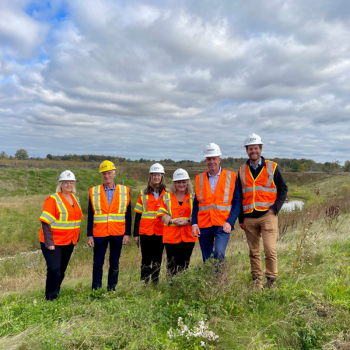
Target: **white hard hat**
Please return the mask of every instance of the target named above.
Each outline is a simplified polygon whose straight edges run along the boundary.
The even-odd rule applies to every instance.
[[[189,180],[190,178],[187,171],[181,168],[178,168],[173,174],[173,179],[171,180],[176,181],[185,180]]]
[[[203,151],[203,156],[206,157],[210,157],[221,156],[222,154],[220,148],[217,144],[213,143],[208,143]]]
[[[263,144],[262,140],[260,136],[254,133],[252,133],[245,139],[244,143],[244,147],[250,145],[263,145]]]
[[[160,173],[165,174],[164,168],[161,164],[157,163],[153,164],[150,168],[149,173]]]
[[[74,173],[73,173],[69,170],[67,170],[61,173],[59,178],[59,182],[66,180],[76,181]]]

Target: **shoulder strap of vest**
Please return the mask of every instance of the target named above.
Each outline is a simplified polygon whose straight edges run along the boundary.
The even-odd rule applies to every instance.
[[[78,204],[79,208],[81,208],[80,201],[78,197],[76,195],[72,194],[73,198],[74,198],[76,203]]]
[[[240,175],[242,188],[243,190],[247,188],[246,184],[246,180],[245,176],[247,168],[247,164],[246,163],[244,164],[240,167]]]
[[[266,160],[266,167],[268,174],[268,181],[266,187],[270,187],[274,177],[274,173],[277,166],[277,163],[274,162],[269,160]]]
[[[57,207],[60,213],[60,217],[59,221],[67,221],[67,217],[68,213],[66,208],[63,202],[57,193],[54,193],[54,194],[50,196],[55,199]]]
[[[172,216],[171,211],[171,195],[168,191],[164,196],[163,199],[165,204],[166,204],[169,215]]]
[[[148,195],[146,195],[146,188],[144,189],[142,189],[140,195],[141,195],[141,199],[143,206],[143,211],[146,212],[147,212],[147,199]]]
[[[207,171],[206,171],[196,176],[199,176],[199,201],[203,204],[204,204],[203,193],[204,184],[205,178],[203,177],[207,176]]]
[[[101,205],[101,188],[103,188],[103,185],[98,185],[91,188],[91,192],[92,196],[91,201],[92,206],[96,215],[98,215],[102,214]]]

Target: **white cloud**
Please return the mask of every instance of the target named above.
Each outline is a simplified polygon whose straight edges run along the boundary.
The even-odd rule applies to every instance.
[[[350,44],[348,40],[350,33],[348,17],[343,15],[349,8],[345,0],[308,2],[299,0],[279,1],[223,1],[217,4],[195,0],[187,1],[149,1],[81,0],[63,3],[57,0],[45,8],[40,8],[38,0],[32,15],[25,13],[30,1],[6,1],[1,4],[0,23],[0,134],[4,150],[12,154],[19,148],[27,148],[32,155],[75,153],[102,153],[134,158],[201,159],[201,151],[206,142],[218,142],[226,156],[245,156],[243,141],[247,134],[255,132],[263,136],[264,152],[267,156],[310,158],[321,161],[349,159],[347,142],[350,126],[350,109],[348,101],[350,90]],[[63,5],[67,14],[63,20],[54,16]],[[39,59],[39,53],[44,53],[47,58]]]

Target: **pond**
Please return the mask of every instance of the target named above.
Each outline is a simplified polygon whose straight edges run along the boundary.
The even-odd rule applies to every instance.
[[[291,200],[289,201],[284,203],[281,210],[290,211],[292,211],[298,209],[302,209],[304,205],[304,202],[301,200]]]

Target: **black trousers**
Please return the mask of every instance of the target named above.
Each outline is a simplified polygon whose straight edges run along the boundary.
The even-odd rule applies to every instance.
[[[164,248],[163,237],[153,234],[152,236],[140,235],[141,251],[142,256],[141,269],[141,280],[147,284],[149,281],[151,274],[152,276],[152,281],[155,285],[159,282],[159,278],[160,270],[162,262],[162,257]]]
[[[180,272],[188,268],[190,261],[191,256],[196,242],[182,242],[174,244],[166,243],[165,242],[165,246],[167,255],[167,273],[170,277],[174,275],[178,272]]]
[[[121,254],[122,244],[122,240],[123,236],[118,237],[112,236],[108,236],[100,243],[95,243],[93,250],[93,275],[92,288],[93,290],[102,287],[103,268],[105,257],[106,252],[109,242],[110,248],[109,263],[109,267],[107,287],[107,291],[114,290],[118,282],[119,272],[119,259]]]
[[[41,242],[41,249],[43,253],[47,266],[47,274],[46,283],[45,296],[47,300],[53,300],[57,298],[59,293],[62,282],[64,278],[67,267],[72,253],[74,249],[73,243],[66,245],[55,245],[55,250],[48,250],[45,246],[45,244]]]

